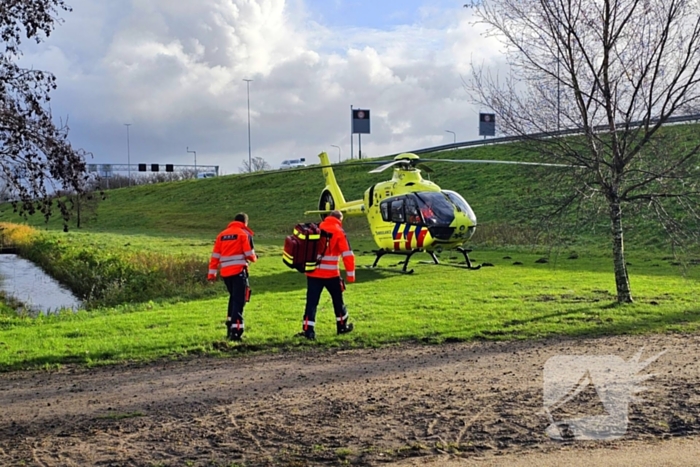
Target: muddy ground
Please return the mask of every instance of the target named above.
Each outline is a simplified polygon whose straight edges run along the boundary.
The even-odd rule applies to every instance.
[[[700,335],[671,334],[507,343],[480,342],[439,345],[404,345],[382,349],[305,351],[273,355],[240,356],[235,350],[228,358],[203,358],[93,369],[70,368],[49,372],[0,373],[0,464],[42,466],[188,466],[425,465],[579,465],[682,465],[700,465],[700,365]],[[609,441],[554,441],[544,433],[550,422],[543,413],[543,368],[550,357],[558,355],[617,355],[627,361],[644,346],[643,359],[667,350],[642,373],[656,375],[645,382],[644,400],[630,404],[627,431],[621,439]],[[556,420],[606,413],[592,385],[552,413]]]

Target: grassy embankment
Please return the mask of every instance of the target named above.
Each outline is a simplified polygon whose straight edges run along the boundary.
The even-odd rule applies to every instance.
[[[547,249],[526,246],[527,238],[518,237],[520,246],[492,247],[503,236],[515,237],[505,199],[514,197],[522,167],[456,166],[433,178],[439,185],[462,192],[483,224],[474,240],[474,261],[495,264],[475,272],[447,266],[415,264],[415,275],[397,275],[397,268],[366,270],[373,260],[371,239],[362,219],[348,220],[348,230],[361,267],[356,284],[350,284],[346,299],[353,319],[359,324],[356,333],[336,338],[329,298],[324,295],[319,311],[318,342],[311,344],[292,338],[300,325],[304,301],[304,276],[285,268],[280,261],[281,240],[291,225],[303,219],[303,210],[314,207],[324,182],[316,171],[280,173],[259,177],[234,176],[115,190],[100,204],[96,217],[82,228],[63,234],[56,219],[45,227],[38,218],[30,220],[41,232],[16,234],[27,255],[54,265],[52,273],[92,300],[92,310],[33,319],[5,311],[0,319],[0,369],[8,369],[74,363],[97,364],[127,360],[143,360],[195,353],[225,353],[235,348],[271,350],[311,345],[338,346],[380,345],[409,340],[436,342],[447,340],[529,338],[556,335],[587,335],[674,330],[696,331],[700,309],[694,298],[700,276],[696,267],[682,269],[667,255],[649,250],[647,242],[632,247],[629,258],[635,304],[621,307],[613,305],[614,283],[607,239],[590,235],[545,264],[535,262]],[[226,300],[223,284],[207,284],[204,275],[213,237],[239,211],[249,212],[261,260],[252,267],[253,300],[246,309],[246,343],[231,346],[223,341]],[[337,175],[348,199],[359,197],[370,184],[387,178],[389,174],[367,175],[364,168],[348,168]],[[452,152],[449,157],[507,158],[507,146]],[[18,222],[6,205],[0,212],[0,220]],[[379,265],[395,265],[399,258],[385,257]],[[569,259],[570,248],[576,248],[578,259]],[[92,291],[92,297],[79,290],[81,285]],[[428,258],[417,254],[412,263]]]

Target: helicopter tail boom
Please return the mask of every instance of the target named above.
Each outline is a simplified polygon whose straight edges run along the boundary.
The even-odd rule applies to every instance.
[[[306,214],[316,214],[327,215],[333,210],[341,211],[345,216],[355,216],[364,215],[364,204],[362,200],[346,201],[336,179],[328,156],[326,152],[321,152],[318,157],[321,161],[322,171],[326,182],[326,186],[322,193],[319,205],[319,209],[315,211],[307,211]]]
[[[321,161],[322,171],[326,184],[326,190],[329,190],[335,202],[335,208],[340,210],[347,203],[337,182],[328,156],[326,152],[323,152],[318,155]]]

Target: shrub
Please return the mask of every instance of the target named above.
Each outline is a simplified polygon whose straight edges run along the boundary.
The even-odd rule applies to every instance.
[[[107,248],[75,244],[50,233],[41,233],[28,226],[0,225],[3,244],[15,246],[20,255],[32,261],[54,278],[68,288],[90,308],[101,306],[112,306],[129,302],[142,302],[158,299],[202,297],[214,293],[211,288],[205,288],[208,264],[199,257],[184,255],[170,255],[148,252],[125,252],[111,251]]]

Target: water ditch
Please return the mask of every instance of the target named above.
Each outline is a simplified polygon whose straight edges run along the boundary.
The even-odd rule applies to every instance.
[[[55,313],[63,309],[77,310],[82,307],[82,302],[74,296],[71,292],[33,263],[13,253],[5,251],[0,254],[0,289],[8,296],[24,304],[29,312],[34,315]]]

